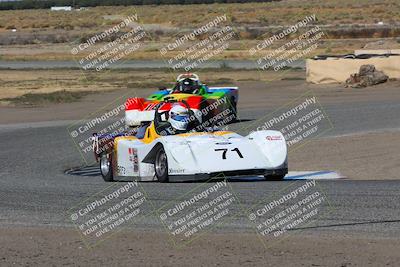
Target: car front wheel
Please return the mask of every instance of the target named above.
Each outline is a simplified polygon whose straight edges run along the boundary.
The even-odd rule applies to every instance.
[[[100,171],[104,181],[108,182],[112,182],[113,180],[112,160],[112,158],[110,154],[102,154],[100,158]]]
[[[154,164],[155,173],[157,178],[159,182],[167,182],[169,181],[168,172],[168,165],[167,156],[163,147],[160,147],[156,154],[156,156]]]

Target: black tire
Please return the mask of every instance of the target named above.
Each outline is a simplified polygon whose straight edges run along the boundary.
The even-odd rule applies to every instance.
[[[109,182],[113,182],[113,176],[112,159],[111,154],[105,154],[105,153],[101,155],[100,160],[100,171],[104,181]]]
[[[283,175],[266,175],[264,176],[266,180],[273,181],[282,181],[284,179],[285,175],[286,174],[281,174]]]
[[[165,183],[169,181],[168,170],[168,163],[167,156],[163,147],[161,146],[156,153],[154,164],[155,175],[156,175],[158,181],[162,183]]]

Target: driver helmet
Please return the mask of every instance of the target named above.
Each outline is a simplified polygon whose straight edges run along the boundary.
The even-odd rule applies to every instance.
[[[199,87],[199,81],[198,76],[190,73],[188,74],[183,74],[178,77],[177,82],[178,90],[181,92],[187,93],[191,93]]]
[[[169,112],[169,116],[168,120],[173,128],[180,131],[186,131],[189,123],[189,114],[188,109],[178,104],[174,104],[170,111]]]

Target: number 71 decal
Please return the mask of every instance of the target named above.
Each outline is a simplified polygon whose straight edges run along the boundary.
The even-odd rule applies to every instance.
[[[226,160],[224,159],[226,159],[226,154],[227,156],[228,149],[224,148],[220,149],[215,149],[215,151],[223,151],[222,155],[222,159]],[[235,148],[230,150],[230,151],[234,152],[235,150],[236,152],[240,158],[243,158],[243,156],[239,149],[238,148]]]

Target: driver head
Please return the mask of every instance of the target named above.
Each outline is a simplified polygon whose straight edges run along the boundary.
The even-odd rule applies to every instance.
[[[188,109],[178,104],[174,104],[169,112],[169,116],[168,120],[171,124],[171,125],[174,129],[182,131],[187,130],[187,127],[189,123],[189,113]]]
[[[189,78],[186,78],[180,82],[180,88],[182,92],[185,92],[190,93],[197,88],[198,82],[194,80]]]
[[[183,93],[191,93],[199,87],[199,79],[197,75],[190,73],[185,73],[187,74],[182,74],[178,76],[177,81],[178,90]]]
[[[186,79],[190,79],[196,82],[197,83],[199,83],[199,76],[193,73],[184,73],[186,74],[181,74],[178,76],[176,81],[179,83],[180,82]]]

